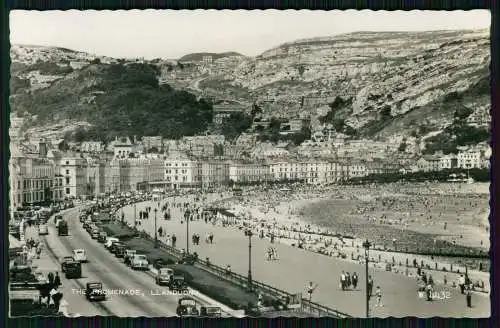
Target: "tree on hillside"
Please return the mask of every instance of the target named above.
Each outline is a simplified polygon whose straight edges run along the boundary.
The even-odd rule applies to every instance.
[[[222,127],[222,134],[230,140],[236,139],[240,134],[248,129],[252,124],[252,117],[246,114],[242,113],[232,113],[230,117],[223,122]]]

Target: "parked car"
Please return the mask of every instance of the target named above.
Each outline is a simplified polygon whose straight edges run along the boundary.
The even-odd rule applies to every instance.
[[[222,312],[220,307],[212,307],[202,306],[200,309],[200,315],[204,317],[221,317],[221,312]]]
[[[160,268],[157,272],[156,276],[155,277],[155,281],[157,285],[166,285],[170,284],[171,281],[173,276],[174,276],[174,270],[170,268]]]
[[[79,262],[87,262],[87,258],[85,250],[81,249],[75,249],[77,250],[73,250],[73,260]]]
[[[48,235],[48,228],[46,224],[40,224],[38,227],[38,234],[41,235]]]
[[[88,220],[85,220],[83,224],[83,228],[86,230],[88,229],[89,225],[93,224],[92,223],[91,221],[87,219]]]
[[[136,250],[126,249],[128,250],[125,250],[124,258],[124,262],[126,265],[130,265],[131,260],[136,253]]]
[[[122,244],[115,244],[114,253],[117,258],[123,258],[125,253],[126,247],[126,245]]]
[[[119,241],[114,241],[116,242],[113,242],[109,248],[109,251],[114,254],[115,254],[118,247],[123,247],[121,246],[125,247],[125,244]]]
[[[172,275],[170,281],[168,285],[169,289],[170,290],[175,291],[182,292],[186,291],[188,289],[187,286],[185,279],[185,277],[180,275]]]
[[[98,236],[97,239],[99,243],[105,243],[107,237],[107,233],[103,231],[100,231]]]
[[[176,310],[176,314],[181,317],[199,316],[199,312],[197,308],[197,304],[195,300],[193,298],[189,297],[183,297],[178,300],[178,306]]]
[[[149,268],[149,263],[147,259],[146,255],[140,254],[135,254],[131,261],[131,268],[135,270],[148,270]]]
[[[100,232],[98,228],[93,228],[91,232],[91,238],[94,239],[98,239],[99,235],[99,231]]]
[[[107,237],[106,241],[104,245],[106,249],[109,249],[111,246],[113,242],[118,242],[119,240],[118,238],[112,237]]]
[[[85,293],[87,300],[91,301],[98,300],[96,301],[101,301],[106,299],[106,296],[103,290],[102,283],[98,282],[91,282],[86,284],[86,293]]]

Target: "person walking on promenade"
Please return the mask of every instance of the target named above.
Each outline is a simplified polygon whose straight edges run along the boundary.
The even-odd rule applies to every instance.
[[[344,290],[345,290],[346,286],[346,275],[344,271],[342,269],[340,280],[341,289]]]
[[[351,280],[350,273],[348,272],[346,272],[346,289],[350,288],[351,284]]]
[[[158,228],[158,233],[161,238],[163,235],[163,230],[161,226]]]
[[[383,307],[384,305],[383,306],[381,299],[382,301],[382,295],[381,291],[380,286],[377,286],[376,289],[375,294],[376,298],[376,302],[375,306],[378,307]]]
[[[373,284],[373,280],[371,276],[369,276],[368,279],[368,297],[370,298],[372,296]]]
[[[352,284],[354,289],[356,289],[358,281],[358,277],[356,272],[354,272],[352,278]]]
[[[472,306],[472,297],[471,288],[469,287],[468,286],[465,293],[466,295],[466,304],[468,308],[471,308]]]
[[[463,293],[464,295],[465,287],[465,278],[463,274],[462,273],[458,279],[458,284],[462,295]]]
[[[214,244],[213,243],[214,236],[212,232],[209,234],[209,236],[210,244]]]
[[[427,301],[433,301],[433,288],[431,284],[429,282],[426,287],[426,291]]]

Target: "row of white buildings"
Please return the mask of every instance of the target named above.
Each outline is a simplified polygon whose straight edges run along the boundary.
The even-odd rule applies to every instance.
[[[423,171],[427,172],[434,171],[438,171],[446,169],[453,169],[457,168],[462,169],[475,169],[490,168],[490,163],[491,149],[488,147],[472,147],[474,148],[460,150],[457,155],[453,154],[424,156],[419,159],[413,167],[413,171]]]

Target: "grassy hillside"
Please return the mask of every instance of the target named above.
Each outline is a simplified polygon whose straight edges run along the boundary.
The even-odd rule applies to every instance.
[[[87,121],[94,127],[86,131],[78,131],[79,138],[97,138],[108,140],[117,135],[162,135],[169,138],[179,138],[184,135],[193,135],[204,131],[212,118],[212,106],[204,101],[197,101],[196,97],[189,93],[175,90],[166,85],[159,86],[157,80],[158,71],[155,66],[147,64],[92,64],[79,71],[73,72],[54,82],[50,87],[36,90],[29,93],[18,93],[11,101],[12,110],[26,111],[37,116],[37,125],[65,119]],[[18,90],[24,86],[23,81],[14,79],[13,84]]]

